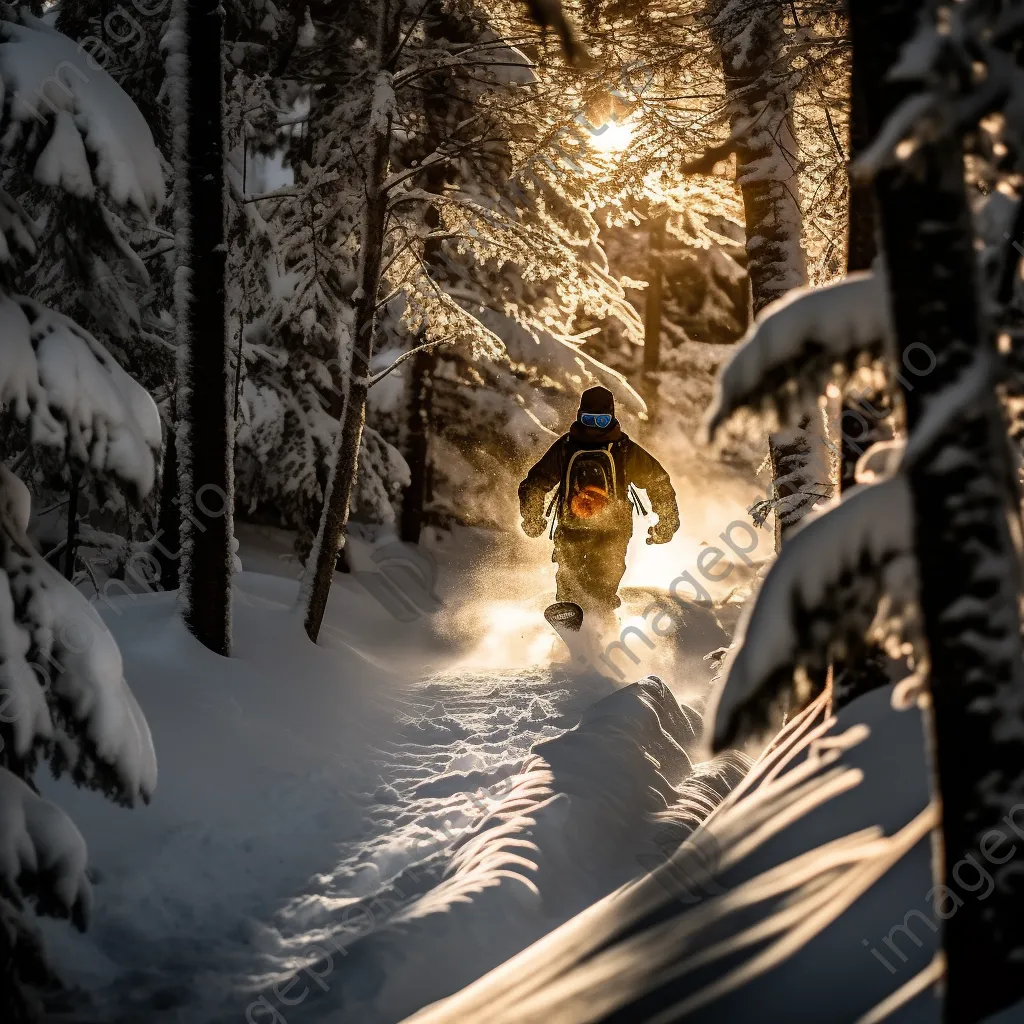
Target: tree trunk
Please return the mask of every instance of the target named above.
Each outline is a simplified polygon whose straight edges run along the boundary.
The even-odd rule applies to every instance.
[[[229,353],[225,301],[224,173],[222,127],[223,78],[222,67],[223,10],[218,0],[175,0],[175,19],[183,29],[184,54],[172,54],[180,95],[174,97],[181,118],[175,130],[176,151],[178,255],[176,301],[181,357],[178,378],[179,419],[176,452],[179,464],[182,558],[180,592],[184,619],[190,631],[208,648],[222,655],[230,654],[233,515]]]
[[[433,380],[438,360],[436,347],[419,351],[413,358],[410,382],[410,394],[406,451],[410,474],[410,483],[404,495],[400,525],[400,538],[407,543],[418,543],[422,532],[430,472],[429,457],[429,440],[432,427],[433,399]],[[425,172],[423,184],[424,191],[433,195],[442,195],[447,177],[447,164],[441,163]],[[442,271],[441,244],[437,239],[429,239],[424,246],[424,263],[433,278],[437,280]],[[441,217],[436,205],[430,205],[424,213],[424,222],[430,232],[434,232],[442,225]],[[416,340],[416,344],[422,344],[425,339],[421,334]]]
[[[802,216],[798,198],[798,152],[793,130],[791,98],[779,85],[784,36],[783,5],[767,2],[752,4],[745,0],[719,0],[711,12],[711,32],[720,51],[732,129],[743,138],[737,149],[737,175],[744,203],[748,268],[754,316],[793,288],[807,283],[805,259],[801,244]],[[819,477],[820,466],[825,464],[824,441],[816,419],[808,418],[805,428],[772,435],[769,439],[769,457],[776,488],[776,547],[829,487],[827,476]]]
[[[830,497],[832,488],[829,481],[828,450],[825,441],[825,424],[823,414],[816,410],[814,414],[804,415],[795,428],[775,432],[769,436],[769,458],[774,487],[775,507],[775,549],[780,551],[785,537],[811,509],[816,502]]]
[[[413,357],[410,378],[410,395],[407,431],[406,456],[410,471],[410,483],[405,492],[400,523],[400,537],[403,542],[415,544],[420,540],[424,520],[429,470],[429,441],[432,422],[433,390],[433,378],[437,363],[436,349],[424,349]],[[423,338],[416,338],[416,344],[420,344]]]
[[[308,560],[304,578],[302,599],[306,607],[305,628],[309,638],[316,643],[327,605],[335,564],[348,522],[351,498],[358,469],[358,461],[364,424],[369,370],[372,359],[376,312],[381,272],[388,197],[384,186],[389,168],[392,120],[390,115],[374,110],[361,241],[361,273],[355,317],[351,367],[341,415],[341,422],[325,498],[319,531]],[[385,76],[390,77],[384,62],[397,44],[399,18],[392,12],[390,3],[382,2],[378,29],[379,89]]]
[[[886,392],[864,387],[844,395],[839,419],[840,449],[839,491],[843,494],[856,484],[856,465],[862,454],[875,443],[892,438],[890,423],[892,411],[890,398]],[[850,176],[849,188],[847,273],[870,270],[877,253],[877,215],[873,186]],[[837,711],[865,693],[890,683],[886,654],[873,644],[857,660],[834,663],[832,671],[832,710]],[[855,160],[872,141],[865,102],[863,71],[858,55],[854,52],[851,63],[850,92],[850,161]]]
[[[778,67],[784,43],[783,5],[768,2],[752,4],[745,0],[720,0],[712,15],[712,35],[720,51],[732,130],[744,133],[737,151],[737,175],[744,203],[748,264],[754,315],[793,288],[806,284],[806,265],[801,243],[802,215],[798,200],[797,147],[793,132],[791,99],[778,86]]]
[[[847,249],[847,273],[870,270],[878,251],[876,206],[873,188],[869,182],[865,182],[851,176],[849,184],[848,236]],[[864,71],[858,54],[854,53],[851,60],[850,95],[849,159],[851,163],[865,150],[872,140],[865,95]]]
[[[936,880],[955,893],[964,891],[956,875],[973,867],[992,876],[995,890],[984,898],[966,896],[949,914],[949,899],[938,899],[946,959],[945,1022],[977,1021],[1024,997],[1024,875],[1004,847],[1017,841],[1012,815],[1024,802],[1024,673],[1018,612],[1019,560],[1007,518],[1017,499],[1008,491],[1006,428],[993,386],[985,389],[954,420],[950,420],[909,470],[915,513],[915,543],[931,696],[928,716],[935,783],[943,810],[941,842],[936,852]],[[963,151],[955,139],[927,140],[911,162],[882,171],[876,182],[882,242],[888,270],[893,316],[903,362],[901,382],[910,438],[927,414],[941,413],[952,386],[995,349],[981,321],[972,225],[964,183]],[[902,43],[910,36],[925,5],[897,0],[851,0],[852,35],[857,59],[864,59],[866,101],[872,128],[876,132],[902,98],[905,84],[886,81]]]
[[[845,491],[854,485],[856,464],[862,454],[875,442],[891,439],[892,433],[888,422],[891,415],[891,405],[886,394],[872,390],[861,390],[858,394],[845,397],[840,419],[841,453],[840,490]],[[870,270],[878,251],[876,204],[872,184],[850,177],[849,196],[847,254],[847,273]],[[850,163],[867,148],[872,138],[866,105],[864,71],[860,56],[854,52],[851,62],[850,91]]]
[[[667,215],[662,214],[651,221],[650,230],[649,280],[645,306],[643,366],[644,396],[652,421],[656,413],[658,382],[656,374],[660,371],[663,300],[664,266],[663,252],[667,233]]]

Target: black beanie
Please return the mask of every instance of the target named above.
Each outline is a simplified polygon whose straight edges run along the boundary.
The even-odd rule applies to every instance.
[[[595,386],[584,391],[580,399],[579,416],[585,413],[608,414],[614,416],[615,412],[614,403],[614,397],[611,391],[601,386]]]

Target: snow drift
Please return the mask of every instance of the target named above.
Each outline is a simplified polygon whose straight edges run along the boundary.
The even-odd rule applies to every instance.
[[[888,690],[865,695],[829,720],[822,699],[788,725],[747,777],[661,869],[605,899],[460,994],[414,1017],[416,1024],[517,1024],[658,1021],[786,1020],[792,1024],[850,1024],[899,991],[903,1007],[886,1020],[937,1023],[940,1003],[931,997],[933,957],[938,947],[937,926],[930,919],[931,882],[929,832],[938,819],[930,803],[920,712],[892,708]],[[959,901],[983,896],[983,878],[966,872]]]
[[[660,679],[648,678],[611,694],[588,709],[576,727],[540,744],[520,763],[481,773],[442,775],[418,785],[419,796],[439,796],[458,788],[499,784],[502,796],[476,821],[454,836],[449,850],[438,849],[389,878],[373,896],[383,921],[352,910],[368,903],[340,896],[332,912],[275,956],[292,955],[287,970],[268,972],[247,1011],[252,1021],[271,1020],[275,1008],[290,1022],[333,1021],[350,1016],[365,1023],[394,1021],[472,980],[609,892],[664,860],[668,833],[676,843],[694,828],[741,778],[748,764],[742,755],[730,754],[694,767],[686,750],[695,748],[701,729],[699,713],[678,703]],[[315,975],[323,984],[306,984]]]

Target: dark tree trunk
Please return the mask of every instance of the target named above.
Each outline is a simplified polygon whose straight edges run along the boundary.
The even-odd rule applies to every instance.
[[[405,492],[400,523],[400,537],[404,542],[416,544],[420,539],[424,522],[429,470],[429,442],[432,423],[433,379],[437,363],[437,355],[435,349],[425,349],[416,353],[411,362],[409,415],[407,427],[406,456],[410,471],[410,483]]]
[[[652,420],[656,412],[656,405],[658,385],[657,374],[660,370],[664,272],[664,251],[667,228],[667,215],[660,215],[651,222],[649,242],[650,250],[648,284],[645,307],[643,364],[644,396]]]
[[[779,552],[787,534],[800,522],[818,500],[827,499],[831,492],[827,471],[823,433],[824,425],[819,414],[812,417],[808,414],[801,418],[796,428],[771,434],[769,438],[769,457],[776,501],[775,516],[775,549]]]
[[[874,191],[870,183],[851,177],[849,188],[848,238],[847,251],[847,272],[865,271],[870,269],[878,251],[877,230],[877,218]],[[851,63],[850,90],[850,162],[854,160],[865,150],[872,140],[866,105],[864,74],[858,55],[854,52]]]
[[[886,394],[872,390],[861,390],[858,394],[845,398],[840,419],[841,453],[840,490],[845,491],[854,485],[856,464],[861,455],[875,442],[891,439],[892,433],[889,424],[891,405]],[[878,251],[876,203],[872,184],[851,176],[849,191],[847,258],[847,273],[870,270]],[[866,104],[863,63],[860,55],[854,52],[851,63],[850,92],[850,161],[855,160],[870,144],[872,137]]]
[[[844,395],[839,419],[840,447],[839,491],[843,494],[856,484],[856,465],[862,454],[874,444],[891,438],[891,402],[888,393],[870,388],[859,388],[856,392]],[[849,187],[847,258],[847,273],[870,270],[877,253],[877,216],[873,185],[851,176]],[[832,669],[832,710],[838,710],[867,692],[889,684],[888,659],[880,648],[872,645],[863,655],[853,661],[837,662]],[[865,101],[862,65],[855,52],[851,62],[850,93],[850,162],[856,159],[872,141]]]
[[[176,8],[184,20],[187,73],[185,104],[187,131],[178,135],[179,241],[184,227],[188,244],[179,244],[179,274],[189,285],[177,288],[177,313],[184,336],[178,395],[180,413],[176,453],[181,474],[180,512],[183,559],[180,582],[184,616],[188,629],[209,649],[224,656],[230,654],[232,553],[232,458],[231,454],[229,348],[225,307],[224,186],[222,122],[223,73],[222,68],[223,10],[218,0],[177,0]]]
[[[358,469],[358,460],[365,417],[369,372],[373,351],[376,311],[381,274],[388,194],[384,187],[390,161],[391,117],[380,117],[373,131],[365,189],[366,196],[361,240],[362,260],[359,297],[356,308],[351,369],[342,408],[340,400],[331,411],[340,415],[341,422],[318,535],[307,564],[303,596],[306,604],[305,629],[311,640],[317,641],[326,608],[337,556],[348,523],[351,498]],[[390,3],[382,2],[377,43],[383,73],[386,56],[393,52],[397,43],[399,21]]]
[[[988,386],[945,427],[909,470],[915,510],[915,541],[931,695],[929,722],[935,784],[942,807],[942,833],[936,861],[938,881],[962,893],[956,874],[975,865],[991,874],[996,889],[985,899],[967,897],[943,923],[946,960],[945,1022],[976,1021],[1024,997],[1024,879],[1015,857],[1005,858],[1006,846],[1018,841],[1008,823],[1013,808],[1024,805],[1024,676],[1018,614],[1019,559],[1007,517],[1017,498],[1008,492],[1006,430],[993,386]],[[890,284],[893,316],[903,362],[901,383],[910,437],[967,370],[991,354],[994,345],[981,323],[972,228],[964,183],[963,153],[954,139],[925,142],[911,164],[885,170],[876,181],[880,226]],[[866,100],[872,129],[877,131],[902,97],[903,85],[886,79],[925,4],[897,0],[851,0],[854,51],[864,63]],[[1002,836],[998,856],[994,855],[993,838]]]
[[[409,413],[407,424],[406,455],[410,471],[410,484],[405,491],[400,522],[400,538],[407,543],[418,543],[421,535],[428,496],[428,487],[430,475],[429,442],[433,424],[433,386],[438,357],[436,347],[419,351],[414,357],[410,378]],[[429,239],[424,246],[424,263],[435,280],[443,273],[440,243],[437,239]],[[424,191],[439,196],[443,191],[447,174],[447,165],[441,164],[425,172],[423,185]],[[436,205],[430,205],[425,212],[424,221],[430,232],[435,232],[441,225],[441,217]],[[422,335],[416,339],[416,344],[422,344],[425,339]]]

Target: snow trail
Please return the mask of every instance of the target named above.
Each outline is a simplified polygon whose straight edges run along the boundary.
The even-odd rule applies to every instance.
[[[356,575],[337,577],[320,648],[309,644],[293,611],[297,580],[286,578],[291,556],[263,538],[256,552],[244,536],[242,557],[251,569],[237,577],[235,656],[221,660],[193,642],[175,615],[173,594],[129,595],[103,611],[124,655],[126,674],[152,724],[161,782],[151,807],[128,813],[65,787],[59,798],[72,810],[90,847],[96,894],[95,926],[83,937],[49,924],[46,938],[73,988],[52,1019],[70,1024],[214,1024],[245,1019],[308,1022],[352,1017],[366,1024],[390,1024],[458,990],[611,891],[656,867],[738,780],[747,765],[741,757],[693,767],[689,755],[702,723],[659,680],[623,685],[664,664],[681,692],[702,692],[712,670],[701,658],[725,637],[712,612],[696,610],[676,637],[658,637],[654,652],[632,643],[640,664],[619,653],[625,681],[592,671],[574,672],[550,656],[562,650],[543,621],[535,567],[521,562],[521,575],[474,575],[453,558],[441,568],[445,615],[397,624]],[[622,622],[641,621],[652,590],[627,590]]]
[[[280,1014],[289,1021],[316,1022],[351,1017],[367,1024],[389,1024],[460,988],[605,895],[664,860],[662,845],[678,843],[742,777],[748,762],[738,754],[693,769],[684,747],[693,748],[702,730],[699,713],[680,707],[662,682],[652,679],[620,689],[598,676],[570,677],[556,669],[539,668],[531,672],[439,675],[407,693],[409,714],[399,739],[382,752],[380,786],[364,814],[365,838],[346,844],[335,870],[280,910],[268,932],[264,974],[252,976],[247,1012],[256,1021]],[[286,1010],[279,993],[306,996]],[[658,815],[672,814],[671,829]]]

